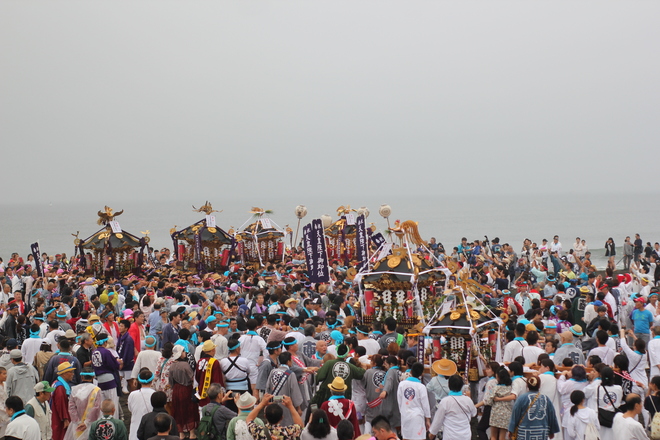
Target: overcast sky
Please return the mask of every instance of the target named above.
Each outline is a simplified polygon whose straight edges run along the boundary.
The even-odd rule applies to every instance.
[[[658,1],[316,1],[7,1],[0,2],[0,172],[5,202],[23,198],[51,202],[55,191],[59,201],[159,198],[198,199],[200,184],[247,198],[265,193],[324,194],[432,194],[442,191],[474,193],[627,191],[660,161],[660,34]]]

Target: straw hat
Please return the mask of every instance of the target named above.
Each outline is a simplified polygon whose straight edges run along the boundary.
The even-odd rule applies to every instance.
[[[582,327],[579,325],[575,325],[571,327],[569,329],[572,334],[576,336],[583,336],[583,334]]]
[[[456,363],[448,359],[442,359],[435,361],[432,365],[432,370],[438,375],[447,376],[451,376],[457,373],[457,368]]]
[[[299,302],[294,298],[290,298],[286,300],[284,304],[286,306],[284,307],[289,307],[290,304],[295,303],[297,304]]]
[[[207,352],[211,351],[216,348],[216,345],[210,340],[208,340],[204,342],[202,346],[202,350],[203,352]]]
[[[67,372],[75,370],[75,366],[68,362],[62,362],[57,368],[57,374],[60,375]]]
[[[331,382],[328,386],[331,391],[338,392],[343,392],[347,389],[347,385],[345,383],[344,379],[340,377],[335,377],[335,378],[332,383]]]

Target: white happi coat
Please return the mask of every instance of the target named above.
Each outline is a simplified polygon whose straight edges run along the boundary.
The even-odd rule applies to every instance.
[[[401,415],[401,430],[403,438],[410,440],[421,439],[426,439],[426,418],[431,418],[430,409],[428,396],[426,387],[420,382],[414,378],[409,378],[398,383],[397,398]]]

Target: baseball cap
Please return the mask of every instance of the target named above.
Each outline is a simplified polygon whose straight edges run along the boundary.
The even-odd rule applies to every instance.
[[[34,391],[37,393],[44,392],[51,392],[51,393],[55,391],[55,388],[50,386],[50,384],[46,381],[42,381],[37,383],[34,387]]]
[[[23,355],[22,354],[21,350],[15,349],[14,349],[10,351],[10,359],[21,359]]]

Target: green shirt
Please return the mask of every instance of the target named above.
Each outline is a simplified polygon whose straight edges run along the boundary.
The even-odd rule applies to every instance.
[[[104,416],[99,420],[95,421],[90,428],[88,440],[128,440],[128,436],[126,428],[123,421],[115,419],[109,416]],[[110,438],[107,438],[109,426],[105,427],[105,425],[114,425],[114,432]]]
[[[227,440],[235,440],[235,427],[237,420],[241,420],[245,421],[252,410],[247,411],[240,411],[238,415],[231,420],[227,428],[227,434],[226,436]],[[265,426],[263,422],[260,418],[255,418],[254,423],[261,426]]]

